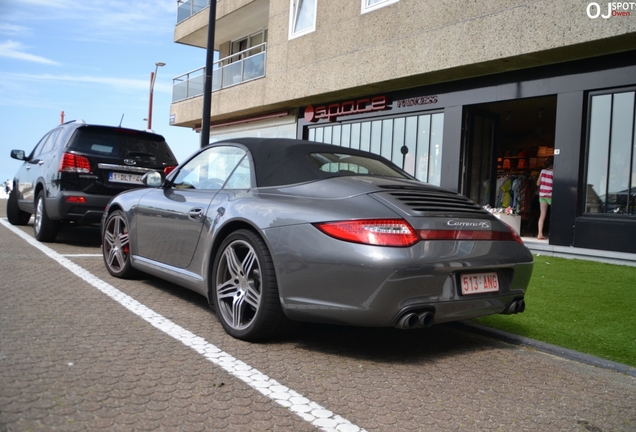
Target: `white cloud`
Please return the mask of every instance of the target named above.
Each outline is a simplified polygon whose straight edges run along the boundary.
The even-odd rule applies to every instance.
[[[115,90],[122,91],[140,91],[147,92],[149,87],[149,80],[143,79],[136,79],[90,76],[86,75],[52,74],[37,74],[15,73],[0,73],[0,79],[7,82],[26,81],[42,83],[49,83],[54,82],[78,84],[95,84],[108,86]],[[155,92],[172,93],[172,86],[168,84],[156,82],[154,88]]]
[[[0,34],[15,35],[23,35],[28,32],[30,33],[30,30],[28,28],[21,25],[6,23],[0,22]]]
[[[120,78],[114,78],[108,77],[73,75],[64,74],[60,75],[48,74],[6,74],[6,76],[11,76],[11,79],[34,81],[41,82],[68,82],[77,84],[80,83],[107,85],[114,88],[122,90],[144,90],[148,88],[149,84],[147,80]]]
[[[98,42],[108,42],[125,41],[129,43],[147,43],[145,36],[152,35],[171,34],[171,29],[176,23],[177,2],[173,0],[139,0],[133,1],[109,0],[96,0],[79,2],[75,0],[22,0],[3,5],[3,12],[0,16],[0,34],[4,26],[7,30],[21,28],[32,34],[43,28],[53,28],[64,25],[64,31],[68,37],[78,40]]]
[[[60,64],[56,62],[47,58],[27,53],[24,45],[19,42],[9,40],[0,44],[0,57],[14,58],[15,59],[31,62],[41,63],[46,64],[56,65]]]

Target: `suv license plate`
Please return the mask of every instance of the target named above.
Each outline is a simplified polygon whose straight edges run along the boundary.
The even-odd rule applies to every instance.
[[[109,181],[112,182],[122,183],[137,184],[142,184],[141,179],[143,175],[137,174],[122,173],[114,172],[109,172]]]
[[[497,273],[493,272],[489,273],[467,274],[460,274],[462,294],[476,294],[490,292],[495,292],[499,291],[499,286]]]

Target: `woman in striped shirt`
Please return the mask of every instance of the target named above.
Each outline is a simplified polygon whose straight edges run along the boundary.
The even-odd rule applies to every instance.
[[[545,240],[546,238],[543,233],[544,224],[548,209],[548,206],[551,206],[552,198],[553,170],[553,158],[549,157],[544,164],[544,168],[541,172],[536,185],[539,186],[539,193],[540,215],[538,223],[538,240]]]

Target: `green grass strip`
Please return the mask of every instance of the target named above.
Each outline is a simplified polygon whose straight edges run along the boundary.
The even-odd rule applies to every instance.
[[[535,256],[534,272],[525,298],[526,312],[514,315],[495,315],[473,320],[479,324],[551,344],[636,367],[636,267],[615,265],[597,262],[544,256]]]

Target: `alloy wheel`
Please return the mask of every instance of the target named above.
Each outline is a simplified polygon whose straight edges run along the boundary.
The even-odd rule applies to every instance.
[[[130,250],[128,227],[124,218],[118,211],[109,217],[105,226],[103,239],[104,257],[108,270],[113,274],[121,274],[127,269],[128,265]]]
[[[225,248],[219,262],[216,273],[217,309],[225,323],[234,330],[243,330],[250,326],[258,313],[261,305],[262,291],[262,280],[260,264],[255,250],[248,242],[241,240],[235,240]]]

